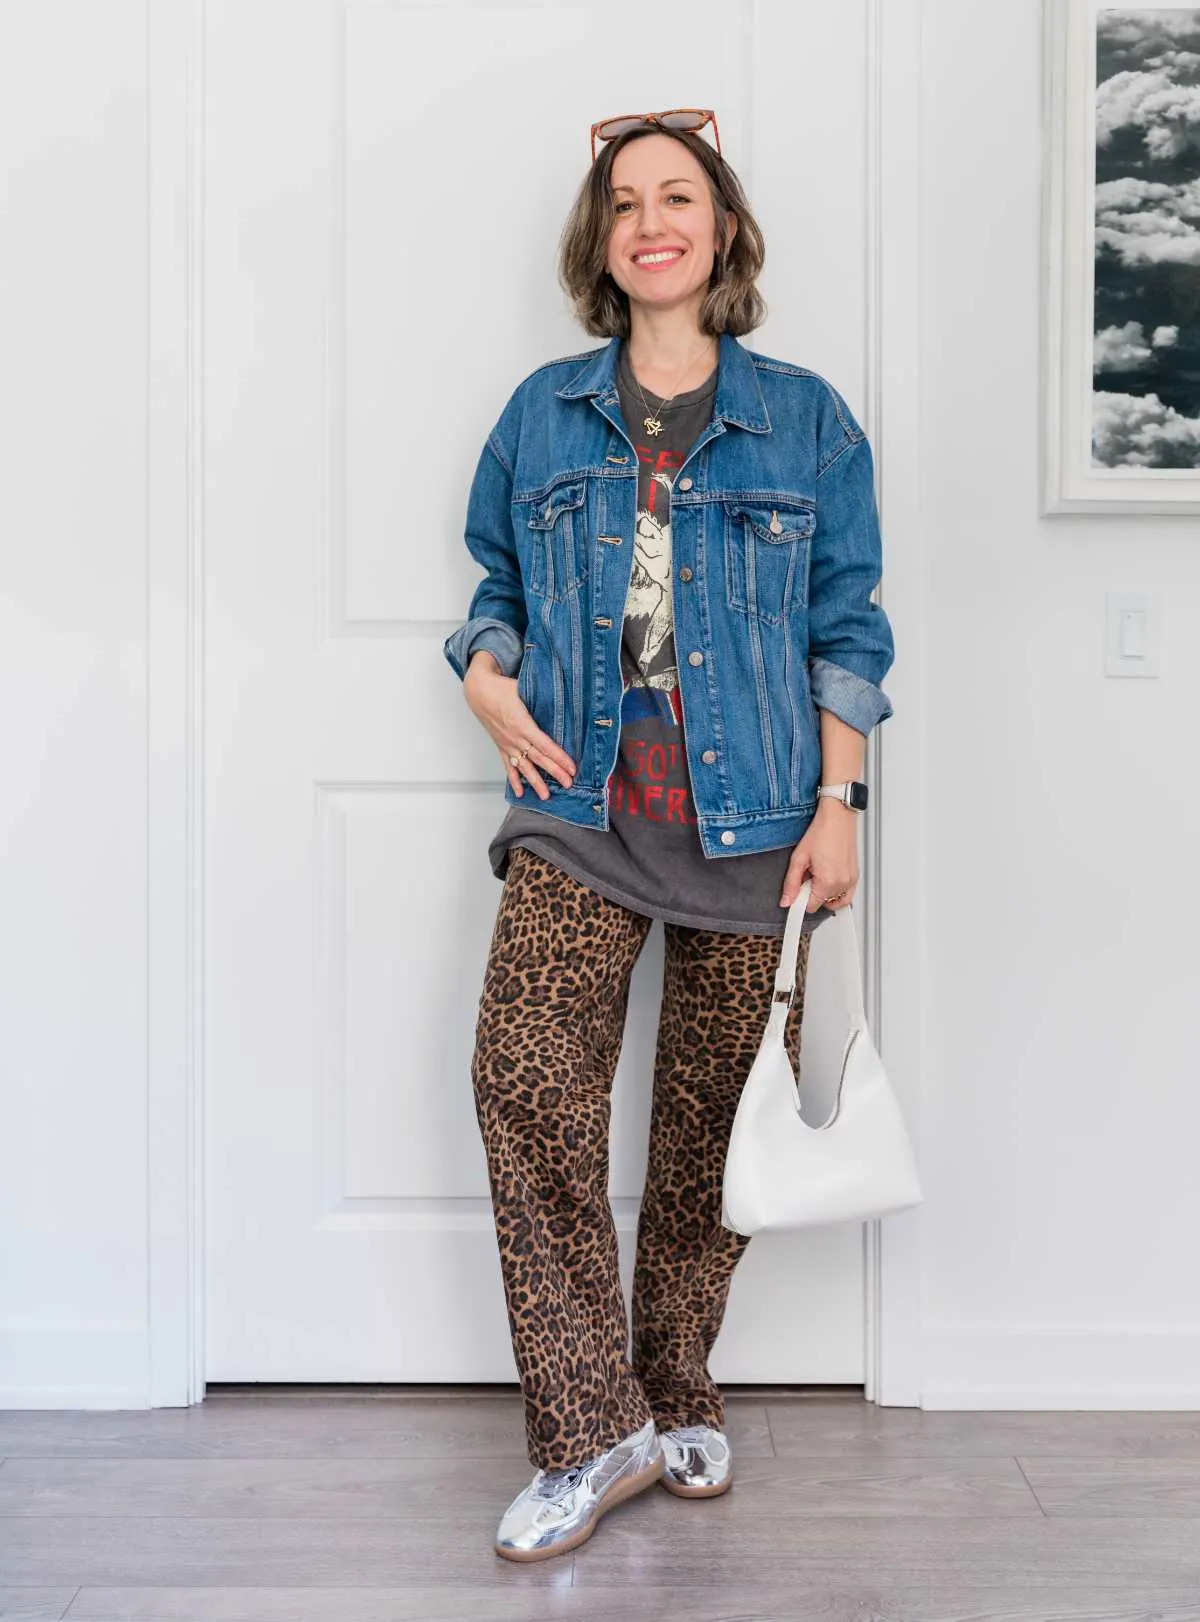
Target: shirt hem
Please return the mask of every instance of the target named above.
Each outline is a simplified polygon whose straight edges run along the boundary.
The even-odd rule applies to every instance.
[[[534,836],[518,836],[502,847],[507,851],[519,846],[528,849],[552,862],[576,880],[603,896],[643,916],[688,927],[723,933],[782,937],[786,929],[787,909],[781,907],[778,926],[739,920],[715,919],[657,906],[634,897],[606,880],[599,879],[574,862],[565,860],[557,847]],[[804,919],[804,933],[811,933],[828,914],[824,908]]]

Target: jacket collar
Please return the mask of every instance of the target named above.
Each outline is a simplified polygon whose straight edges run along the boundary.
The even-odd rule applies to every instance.
[[[771,426],[754,363],[749,353],[734,336],[724,332],[719,335],[718,377],[713,412],[715,418],[757,432],[771,432]],[[616,372],[621,339],[613,337],[563,386],[554,392],[565,400],[600,395],[609,406],[617,403]]]

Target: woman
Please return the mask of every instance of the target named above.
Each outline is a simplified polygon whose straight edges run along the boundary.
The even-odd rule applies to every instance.
[[[707,110],[616,119],[592,128],[593,161],[563,232],[559,273],[585,329],[608,344],[539,367],[513,393],[482,451],[468,502],[466,543],[486,574],[444,652],[506,766],[506,815],[488,851],[502,891],[479,1007],[472,1074],[534,1476],[502,1516],[494,1548],[507,1559],[542,1559],[578,1546],[610,1507],[658,1481],[680,1497],[714,1496],[733,1481],[722,1394],[707,1370],[735,1267],[749,1241],[720,1224],[722,1165],[733,1115],[768,1015],[786,912],[805,878],[812,877],[787,1038],[796,1069],[811,930],[855,895],[865,738],[893,709],[879,685],[894,657],[890,623],[871,598],[881,555],[870,446],[840,395],[817,373],[750,352],[736,341],[765,314],[756,286],[763,240]],[[656,1052],[648,1172],[637,1228],[632,1357],[608,1189],[610,1087],[621,1046],[630,976],[654,917],[665,925],[665,972]]]

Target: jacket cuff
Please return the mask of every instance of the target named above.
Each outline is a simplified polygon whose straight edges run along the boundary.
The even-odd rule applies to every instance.
[[[460,679],[464,678],[473,653],[481,649],[491,652],[497,659],[503,674],[510,677],[515,676],[520,668],[524,652],[523,640],[517,631],[504,621],[488,616],[480,616],[468,621],[451,635],[444,644],[444,654]]]
[[[818,655],[809,660],[810,689],[814,704],[830,711],[866,737],[876,724],[894,714],[893,707],[880,687],[849,670]]]

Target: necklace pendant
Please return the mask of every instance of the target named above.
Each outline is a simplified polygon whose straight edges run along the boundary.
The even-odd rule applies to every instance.
[[[652,415],[649,415],[644,418],[644,426],[648,434],[655,435],[661,433],[663,425],[661,421]]]

